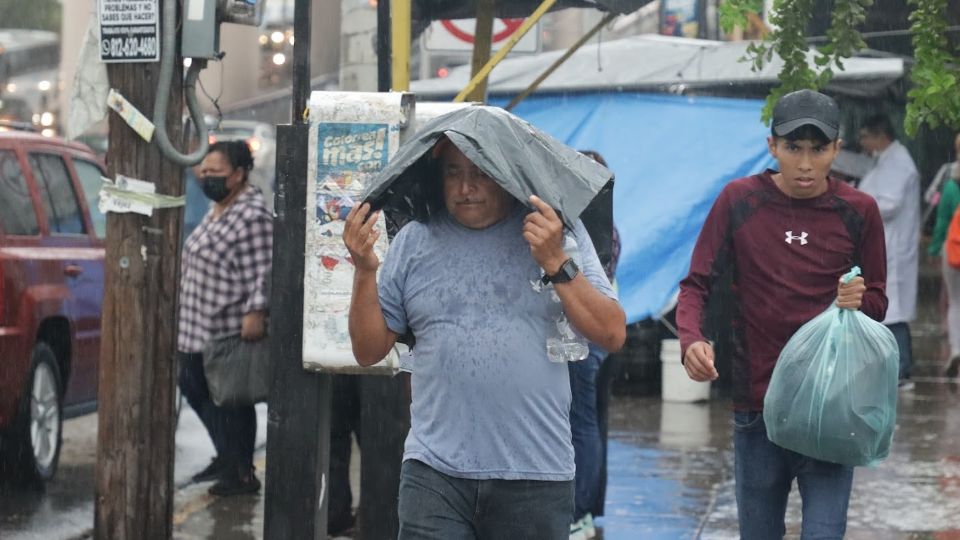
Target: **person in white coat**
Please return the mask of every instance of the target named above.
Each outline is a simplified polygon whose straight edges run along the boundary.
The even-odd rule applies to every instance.
[[[864,150],[874,155],[877,159],[876,165],[862,179],[859,186],[860,190],[874,197],[878,205],[885,229],[887,265],[887,295],[889,303],[884,324],[894,333],[900,350],[900,387],[911,387],[910,376],[912,361],[912,349],[909,324],[915,318],[916,308],[920,230],[920,193],[919,172],[907,149],[897,140],[891,121],[884,114],[868,118],[859,133],[860,143]]]

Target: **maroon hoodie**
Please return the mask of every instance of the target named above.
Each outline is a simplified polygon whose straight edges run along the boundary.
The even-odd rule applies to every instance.
[[[711,209],[694,248],[689,275],[681,282],[677,318],[683,353],[694,341],[707,341],[703,328],[712,283],[728,269],[732,269],[734,306],[728,315],[733,333],[733,398],[735,411],[760,411],[774,366],[784,345],[801,326],[825,310],[836,298],[839,277],[855,266],[861,266],[867,290],[863,297],[861,311],[878,322],[883,320],[888,305],[885,294],[886,262],[883,224],[874,199],[838,180],[829,179],[828,191],[812,199],[792,199],[778,188],[771,177],[776,172],[768,170],[761,174],[735,180],[725,187]]]

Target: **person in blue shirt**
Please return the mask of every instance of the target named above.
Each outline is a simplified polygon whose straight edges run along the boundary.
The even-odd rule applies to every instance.
[[[527,201],[534,211],[519,202],[444,137],[433,150],[439,161],[439,178],[423,179],[441,194],[436,198],[438,209],[427,222],[414,221],[403,227],[392,241],[382,269],[373,248],[378,235],[374,226],[380,215],[365,203],[353,208],[347,218],[343,237],[355,267],[349,326],[354,355],[360,365],[371,365],[383,359],[399,337],[410,331],[416,336],[412,381],[411,429],[406,441],[399,496],[400,539],[537,538],[567,540],[573,516],[574,456],[569,422],[570,388],[567,365],[547,359],[546,341],[552,320],[548,316],[555,302],[549,290],[536,286],[543,274],[553,285],[568,320],[584,337],[611,352],[620,349],[625,338],[625,317],[581,222],[570,232],[576,237],[582,269],[563,250],[564,225],[554,210],[535,195]]]

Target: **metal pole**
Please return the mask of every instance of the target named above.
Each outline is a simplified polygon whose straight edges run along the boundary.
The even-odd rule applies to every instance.
[[[377,4],[377,42],[376,46],[377,50],[378,74],[378,92],[386,92],[390,91],[391,75],[391,19],[390,15],[391,5],[391,0],[379,0]]]
[[[310,92],[311,0],[296,0],[295,7],[291,125],[277,126],[276,186],[270,335],[271,339],[272,377],[267,432],[267,455],[264,502],[264,539],[269,540],[314,540],[327,538],[327,474],[329,463],[330,405],[331,376],[307,372],[302,368],[304,271],[305,267],[306,200],[309,139],[307,107]]]
[[[476,73],[466,87],[455,97],[453,101],[462,103],[465,99],[481,81],[485,79],[496,65],[506,57],[512,49],[519,41],[549,10],[556,2],[556,0],[544,0],[531,16],[527,18],[517,31],[510,37],[505,45],[486,64],[480,71]]]
[[[294,15],[294,45],[292,75],[292,100],[291,123],[295,125],[305,122],[305,113],[310,91],[311,14],[311,0],[295,0]]]
[[[542,82],[546,79],[600,30],[618,15],[614,13],[608,13],[605,17],[594,26],[587,34],[582,37],[567,50],[564,55],[557,60],[550,66],[522,92],[518,95],[507,105],[506,110],[510,111],[539,87]]]
[[[391,14],[392,72],[392,91],[409,91],[410,75],[410,63],[412,12],[412,5],[411,0],[390,0]]]

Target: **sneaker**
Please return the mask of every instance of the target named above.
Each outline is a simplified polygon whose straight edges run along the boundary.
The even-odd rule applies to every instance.
[[[583,524],[582,520],[573,523],[570,527],[570,531],[569,540],[588,540],[586,534],[586,533],[583,529]]]
[[[197,483],[217,480],[220,476],[223,466],[222,460],[218,457],[214,457],[206,468],[192,476],[192,481]]]
[[[251,471],[244,476],[236,475],[227,475],[209,488],[208,493],[212,495],[223,497],[255,493],[260,490],[261,484],[254,473]]]
[[[945,372],[945,376],[949,378],[957,378],[958,374],[960,374],[960,356],[956,356],[951,358],[948,366]]]
[[[915,384],[912,380],[908,379],[901,379],[898,384],[899,391],[911,391],[915,389]]]
[[[587,539],[592,539],[596,537],[596,529],[593,521],[592,514],[587,513],[580,521],[582,528]]]

